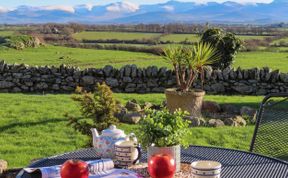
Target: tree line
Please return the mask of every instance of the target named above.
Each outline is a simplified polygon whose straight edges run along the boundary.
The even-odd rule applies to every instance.
[[[260,35],[273,36],[285,33],[279,26],[271,25],[238,25],[216,24],[182,24],[178,23],[164,24],[120,24],[96,25],[94,25],[73,23],[65,24],[49,23],[47,24],[39,24],[29,25],[29,28],[24,28],[21,33],[26,33],[30,31],[36,31],[42,34],[59,34],[68,35],[79,32],[84,31],[102,31],[125,32],[134,32],[157,33],[168,34],[172,33],[181,34],[200,34],[210,28],[220,28],[228,32],[234,33],[238,35]]]

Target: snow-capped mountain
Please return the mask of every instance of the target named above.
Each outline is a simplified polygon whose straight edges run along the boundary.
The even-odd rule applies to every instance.
[[[180,2],[173,0],[166,3],[162,3],[149,5],[138,5],[127,1],[123,1],[100,6],[87,5],[67,6],[43,6],[39,7],[25,6],[20,6],[15,9],[7,9],[3,7],[0,7],[0,23],[8,23],[12,24],[19,23],[45,23],[49,22],[64,23],[70,22],[91,23],[95,24],[98,23],[171,23],[175,22],[180,23],[203,23],[207,22],[214,23],[254,23],[263,24],[283,22],[288,22],[288,0],[275,0],[269,4],[260,3],[254,4],[241,4],[229,1],[222,3],[211,2],[204,4],[198,4],[191,2]]]

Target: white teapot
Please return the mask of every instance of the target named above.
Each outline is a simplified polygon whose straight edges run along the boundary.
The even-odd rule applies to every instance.
[[[127,138],[123,130],[117,129],[115,125],[111,125],[108,129],[103,130],[101,135],[99,135],[97,129],[93,128],[91,129],[93,138],[93,146],[97,151],[99,155],[102,158],[114,158],[115,156],[115,143],[121,141],[125,141]],[[128,136],[129,137],[130,133]]]

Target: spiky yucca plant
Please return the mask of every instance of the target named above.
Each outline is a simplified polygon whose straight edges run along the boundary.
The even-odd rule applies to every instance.
[[[164,48],[163,52],[164,52],[163,58],[167,61],[172,64],[175,71],[176,76],[176,80],[179,90],[184,92],[189,91],[194,81],[198,74],[200,74],[203,88],[204,76],[204,70],[206,66],[212,64],[220,59],[220,56],[216,48],[214,48],[211,44],[207,43],[200,42],[192,47],[187,47],[183,46],[179,47],[171,47]]]

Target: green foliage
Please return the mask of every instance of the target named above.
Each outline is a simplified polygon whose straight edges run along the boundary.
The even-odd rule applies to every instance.
[[[85,135],[91,135],[90,130],[91,128],[95,128],[100,131],[101,131],[107,128],[112,124],[116,124],[119,122],[117,118],[113,117],[118,108],[112,92],[108,86],[104,83],[102,84],[97,84],[97,89],[94,93],[86,92],[79,86],[76,91],[81,95],[76,95],[72,96],[72,99],[80,104],[80,110],[83,116],[88,119],[84,120],[80,118],[69,117],[69,124],[76,130],[80,132]]]
[[[213,64],[213,67],[223,69],[233,64],[233,61],[238,51],[241,49],[242,45],[242,41],[232,33],[227,33],[220,29],[216,28],[212,28],[205,31],[202,36],[201,39],[202,42],[210,43],[220,52],[221,56],[221,60]]]
[[[183,118],[189,114],[180,110],[173,112],[175,113],[171,113],[165,109],[163,111],[149,110],[146,111],[146,116],[140,121],[140,125],[139,134],[141,142],[145,148],[153,144],[158,147],[164,147],[177,145],[181,145],[187,147],[189,144],[185,137],[191,134],[189,127],[190,121]]]
[[[216,62],[220,57],[220,56],[216,49],[208,43],[200,42],[190,47],[185,47],[181,46],[164,48],[162,53],[164,53],[163,58],[167,61],[172,64],[176,74],[176,81],[178,86],[181,91],[188,91],[192,85],[198,74],[200,74],[203,83],[204,77],[204,70],[205,66],[210,65]],[[188,69],[188,73],[186,72]]]
[[[21,50],[25,48],[34,47],[32,48],[38,47],[40,43],[39,39],[31,36],[25,35],[20,35],[18,36],[12,36],[7,38],[6,41],[6,46],[19,50]]]

